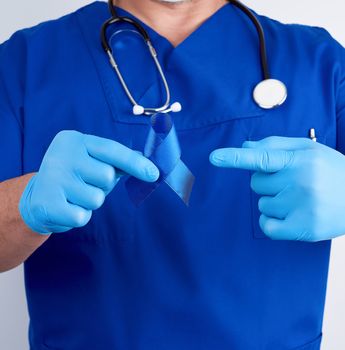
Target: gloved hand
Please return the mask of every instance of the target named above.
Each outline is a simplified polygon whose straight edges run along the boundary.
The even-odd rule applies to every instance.
[[[153,182],[159,178],[159,170],[152,162],[136,151],[130,149],[118,142],[90,135],[86,135],[75,131],[62,131],[55,136],[44,157],[38,173],[33,176],[23,192],[19,205],[19,211],[24,221],[32,230],[42,234],[47,234],[67,231],[73,228],[85,226],[89,221],[93,211],[101,207],[107,194],[109,194],[117,183],[121,175],[117,169],[136,177],[144,181]]]
[[[241,148],[229,148],[219,149],[211,153],[210,162],[219,167],[239,168],[255,171],[251,179],[251,188],[261,196],[259,200],[259,209],[262,213],[259,224],[264,233],[271,238],[277,240],[299,240],[312,242],[326,240],[345,234],[345,156],[339,152],[333,149],[306,138],[289,138],[272,136],[256,142],[246,141]]]

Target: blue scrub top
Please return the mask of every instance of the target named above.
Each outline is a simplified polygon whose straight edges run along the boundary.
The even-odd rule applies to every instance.
[[[259,59],[257,34],[249,19],[229,3],[221,8],[179,45],[175,48],[163,37],[145,25],[157,50],[172,91],[172,100],[182,102],[183,112],[173,115],[182,150],[182,158],[197,178],[188,208],[167,185],[162,185],[137,209],[130,201],[122,179],[86,227],[63,234],[55,234],[25,262],[25,279],[30,319],[30,350],[93,350],[97,349],[138,350],[214,349],[249,350],[316,350],[320,348],[324,304],[331,242],[308,243],[270,240],[260,230],[257,197],[250,189],[250,171],[215,168],[208,161],[209,153],[218,147],[240,147],[245,139],[257,140],[271,135],[308,137],[309,128],[315,128],[319,141],[345,153],[345,51],[324,29],[298,25],[286,25],[263,16],[259,16],[266,33],[270,65],[273,76],[284,81],[289,89],[289,98],[282,107],[274,110],[262,110],[252,101],[252,90],[262,76]],[[131,107],[101,47],[99,37],[100,26],[109,16],[105,2],[95,2],[65,17],[18,32],[0,47],[0,181],[38,170],[44,153],[57,131],[71,129],[116,140],[134,149],[143,150],[148,130],[149,118],[132,116]],[[109,38],[115,46],[122,69],[135,96],[142,105],[158,105],[163,97],[159,80],[142,41],[136,35],[115,41]]]

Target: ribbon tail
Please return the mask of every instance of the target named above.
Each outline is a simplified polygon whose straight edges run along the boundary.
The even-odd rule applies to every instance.
[[[148,183],[140,180],[132,176],[126,180],[125,185],[128,195],[130,199],[136,207],[139,207],[145,200],[147,198],[151,195],[160,184],[159,182],[152,183]]]
[[[171,188],[181,199],[189,207],[189,202],[193,187],[195,180],[194,176],[184,163],[180,160],[174,169],[165,180],[165,181]]]

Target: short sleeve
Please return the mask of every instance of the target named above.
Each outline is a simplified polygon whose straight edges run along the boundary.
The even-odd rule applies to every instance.
[[[18,32],[11,37],[8,41],[0,45],[0,181],[2,181],[19,176],[23,175],[22,166],[23,119],[23,102],[25,74],[25,45],[22,35]]]
[[[337,124],[337,150],[345,154],[345,48],[337,43],[339,58],[339,76],[337,85],[336,98],[337,104],[336,102]]]

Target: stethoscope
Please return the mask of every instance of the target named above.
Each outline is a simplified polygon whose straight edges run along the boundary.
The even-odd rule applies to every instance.
[[[124,90],[133,107],[133,115],[146,115],[150,116],[158,113],[179,112],[183,108],[179,102],[171,103],[171,96],[169,86],[166,78],[158,59],[156,51],[146,30],[136,21],[128,17],[118,16],[112,0],[108,0],[108,6],[112,17],[102,25],[101,34],[101,39],[102,45],[106,53],[109,57],[110,62],[115,71]],[[129,89],[115,58],[113,50],[109,44],[107,37],[107,29],[112,25],[117,23],[126,23],[134,27],[141,36],[147,45],[156,67],[162,80],[165,89],[166,97],[165,103],[159,107],[145,107],[138,104]],[[244,12],[250,19],[255,26],[258,33],[260,44],[260,52],[261,64],[263,76],[263,80],[257,84],[253,91],[253,98],[259,107],[266,109],[272,109],[281,106],[287,98],[287,89],[285,84],[280,80],[272,78],[268,66],[266,43],[264,31],[259,21],[250,9],[237,0],[227,0],[232,4]]]

